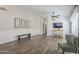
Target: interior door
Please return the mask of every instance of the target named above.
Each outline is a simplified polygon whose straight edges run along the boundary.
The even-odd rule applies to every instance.
[[[47,22],[46,17],[43,21],[42,25],[43,31],[43,35],[45,35],[46,37],[47,33]]]

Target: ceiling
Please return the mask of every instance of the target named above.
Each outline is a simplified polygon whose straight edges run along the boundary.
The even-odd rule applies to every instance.
[[[54,10],[55,14],[56,15],[69,16],[70,16],[71,13],[74,7],[74,5],[25,5],[21,6],[29,10],[39,14],[48,14],[53,12]]]

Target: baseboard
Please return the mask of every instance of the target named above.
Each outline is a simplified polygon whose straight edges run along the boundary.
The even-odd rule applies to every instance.
[[[0,45],[10,43],[19,39],[11,39],[13,40],[9,40],[2,42],[0,42]],[[42,34],[37,34],[35,35],[31,35],[31,37],[38,36]]]

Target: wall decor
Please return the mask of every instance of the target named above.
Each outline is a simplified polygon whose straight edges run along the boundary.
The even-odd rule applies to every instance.
[[[25,27],[30,28],[30,20],[26,20],[26,21],[27,26]]]
[[[20,18],[14,18],[14,28],[20,28]]]
[[[18,18],[15,17],[14,20],[14,28],[30,28],[30,20],[29,20]]]
[[[25,19],[21,19],[21,28],[25,28],[26,27],[25,22],[26,24]]]

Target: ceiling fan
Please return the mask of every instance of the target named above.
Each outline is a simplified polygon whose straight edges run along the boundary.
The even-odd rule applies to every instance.
[[[8,10],[2,7],[0,7],[0,11],[1,10],[7,11]]]
[[[55,15],[55,12],[52,12],[53,15],[52,16],[53,20],[55,18],[59,18],[60,15]]]

